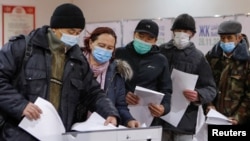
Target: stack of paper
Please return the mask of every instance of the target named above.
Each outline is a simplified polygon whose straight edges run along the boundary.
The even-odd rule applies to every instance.
[[[23,129],[32,135],[36,138],[42,141],[63,141],[62,136],[65,132],[65,128],[56,110],[52,104],[46,100],[42,98],[38,97],[34,104],[41,108],[42,112],[40,119],[36,120],[29,120],[28,118],[24,117],[22,121],[19,123],[19,127]],[[111,124],[110,124],[106,126],[104,125],[105,119],[103,118],[95,112],[93,113],[92,113],[88,120],[85,122],[77,123],[72,126],[72,130],[81,131],[105,130],[112,129],[125,128],[127,127],[121,126],[117,127]]]
[[[105,119],[98,114],[99,113],[93,112],[87,120],[88,121],[76,123],[72,126],[72,130],[79,131],[87,131],[104,130],[113,129],[122,128],[126,128],[128,127],[121,126],[117,127],[111,124],[109,124],[106,126],[104,126]]]
[[[42,141],[62,141],[61,135],[63,134],[61,133],[65,133],[65,129],[63,124],[56,110],[52,104],[44,99],[38,97],[34,104],[35,104],[42,110],[42,114],[40,115],[40,119],[36,120],[29,120],[28,118],[24,117],[22,121],[19,123],[19,127],[20,127],[38,139]]]
[[[230,119],[217,111],[213,109],[210,109],[206,116],[207,117],[206,122],[207,124],[220,125],[232,125],[232,122],[231,124]]]
[[[198,77],[198,75],[187,73],[174,69],[173,70],[171,76],[173,88],[173,91],[171,99],[171,109],[169,113],[164,116],[160,117],[164,120],[176,127],[177,127],[187,108],[190,102],[187,100],[183,94],[183,91],[186,89],[194,90]]]
[[[138,86],[136,86],[134,94],[135,93],[138,97],[139,95],[139,104],[135,105],[129,105],[128,107],[130,110],[131,115],[137,120],[144,124],[146,126],[150,126],[153,120],[153,117],[150,112],[148,108],[148,105],[151,103],[156,104],[160,104],[164,96],[164,94],[159,92],[155,91],[145,88]]]

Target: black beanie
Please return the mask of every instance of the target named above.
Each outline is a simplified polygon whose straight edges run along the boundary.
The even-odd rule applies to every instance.
[[[187,14],[182,14],[178,16],[175,20],[172,26],[171,30],[173,31],[175,29],[179,29],[190,30],[195,33],[196,33],[195,21],[193,17]]]
[[[80,8],[74,5],[69,3],[64,3],[66,4],[59,5],[55,10],[52,16],[51,15],[50,26],[52,28],[79,28],[84,29],[85,25],[85,19],[83,14]]]

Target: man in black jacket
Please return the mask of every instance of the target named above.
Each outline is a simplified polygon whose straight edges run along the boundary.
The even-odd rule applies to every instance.
[[[137,25],[134,32],[134,40],[129,43],[124,47],[117,48],[115,54],[118,59],[126,60],[131,67],[133,71],[133,75],[132,79],[126,82],[127,87],[127,91],[126,100],[128,104],[134,105],[138,104],[139,100],[137,96],[134,93],[135,87],[138,86],[144,87],[156,91],[161,92],[165,94],[161,103],[162,104],[157,104],[151,103],[148,107],[154,119],[151,125],[163,125],[165,121],[160,118],[162,116],[167,114],[170,110],[170,103],[172,91],[172,82],[170,76],[168,63],[166,58],[161,54],[157,45],[156,45],[159,29],[158,25],[154,21],[146,19],[142,19]]]
[[[171,70],[176,69],[188,73],[198,75],[198,79],[194,90],[188,89],[183,91],[182,93],[185,97],[190,103],[187,108],[177,127],[170,124],[165,125],[168,132],[162,137],[166,139],[164,141],[193,141],[193,136],[196,132],[196,125],[198,109],[198,105],[209,103],[215,98],[216,94],[216,87],[210,66],[207,61],[202,52],[196,48],[194,44],[189,40],[196,34],[195,23],[193,17],[185,13],[178,16],[175,20],[173,24],[171,29],[173,33],[173,39],[166,43],[160,45],[160,49],[162,53],[167,57]],[[174,103],[177,101],[172,101],[170,102]]]
[[[65,127],[66,131],[70,131],[72,125],[77,121],[76,115],[80,115],[77,112],[77,106],[83,102],[87,110],[96,111],[107,120],[105,124],[111,123],[112,124],[117,125],[119,120],[119,115],[116,109],[110,100],[105,95],[99,84],[95,79],[86,59],[83,55],[77,43],[78,43],[79,35],[84,28],[85,24],[85,20],[82,11],[77,6],[67,3],[61,5],[56,8],[51,18],[50,26],[44,26],[35,30],[30,33],[30,39],[29,43],[32,47],[32,51],[28,61],[27,61],[22,68],[22,62],[25,52],[26,45],[23,37],[19,36],[15,37],[5,44],[0,52],[0,109],[5,118],[5,122],[0,134],[0,140],[9,141],[33,141],[38,140],[17,126],[23,117],[26,117],[31,120],[37,120],[41,117],[42,110],[33,102],[39,97],[43,98],[51,102],[57,111]],[[20,79],[17,80],[16,80],[18,75]],[[14,86],[13,82],[17,82]]]

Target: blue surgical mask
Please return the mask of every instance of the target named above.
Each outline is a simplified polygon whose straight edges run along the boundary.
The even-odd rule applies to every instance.
[[[149,52],[151,50],[152,44],[145,42],[139,39],[135,38],[133,42],[133,44],[135,51],[139,54],[145,54]]]
[[[235,46],[235,44],[236,43],[232,42],[225,43],[221,41],[220,44],[220,46],[225,53],[230,53],[234,50]]]
[[[110,60],[112,56],[112,50],[105,49],[98,46],[95,46],[92,52],[92,54],[94,58],[98,63],[102,64]]]
[[[71,35],[63,33],[62,34],[61,41],[68,45],[73,46],[77,44],[79,40],[79,36]]]

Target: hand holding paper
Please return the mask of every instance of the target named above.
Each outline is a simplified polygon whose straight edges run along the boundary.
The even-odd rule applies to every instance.
[[[183,92],[184,95],[186,99],[190,101],[191,102],[195,102],[199,101],[199,99],[198,92],[194,90],[185,89]]]
[[[29,102],[25,108],[23,112],[23,116],[27,117],[29,120],[36,120],[40,118],[40,114],[42,114],[42,110],[36,105],[30,102]]]
[[[232,125],[232,123],[231,123],[229,118],[220,113],[214,109],[210,109],[206,116],[207,117],[206,122],[207,124],[222,125]]]
[[[130,105],[135,105],[139,103],[139,97],[133,93],[132,92],[128,92],[126,96],[126,102]]]
[[[29,120],[28,118],[24,117],[22,121],[20,122],[18,126],[26,131],[32,135],[36,138],[42,141],[63,141],[62,136],[66,131],[60,117],[59,116],[56,110],[52,104],[48,101],[42,98],[38,97],[34,104],[41,108],[43,112],[40,116],[42,116],[37,120]],[[101,116],[94,112],[94,114],[93,112],[88,120],[87,121],[89,122],[77,123],[72,127],[72,130],[85,131],[95,130],[106,129],[116,129],[117,127],[112,124],[113,120],[112,116],[109,121],[112,123],[107,124],[107,126],[104,125],[105,121],[105,119],[101,117]],[[119,128],[123,128],[123,126],[119,126]]]
[[[128,107],[132,116],[141,123],[145,123],[146,126],[150,126],[154,117],[152,115],[148,107],[150,103],[157,105],[161,105],[160,104],[164,96],[164,94],[159,92],[148,89],[142,87],[136,86],[135,93],[139,98],[139,103],[136,105],[129,105]],[[160,111],[154,111],[155,116],[157,116],[161,113],[157,113]],[[151,107],[152,108],[153,108],[152,104]],[[158,109],[157,107],[156,109]]]
[[[165,110],[163,105],[155,104],[149,104],[148,108],[149,108],[150,111],[152,116],[156,117],[160,117],[161,116],[164,114],[164,110]]]
[[[75,123],[72,127],[71,129],[77,131],[89,131],[100,130],[117,129],[118,127],[117,127],[112,124],[110,124],[110,123],[105,126],[104,124],[105,120],[105,119],[98,114],[99,113],[93,112],[87,120],[88,121],[83,122]],[[125,128],[127,127],[121,126],[119,126],[119,128]]]
[[[138,86],[136,86],[135,91],[134,93],[139,97],[139,101],[138,105],[144,106],[148,106],[151,103],[156,104],[160,104],[164,95],[165,94],[155,91],[145,88]]]
[[[117,125],[117,121],[116,117],[112,116],[108,116],[104,123],[104,125],[112,124],[112,125],[116,126]]]
[[[173,70],[171,76],[172,81],[173,85],[173,91],[171,99],[171,108],[170,112],[167,115],[160,117],[164,120],[176,127],[180,121],[186,110],[186,109],[190,103],[189,98],[192,102],[195,98],[195,96],[191,96],[194,94],[189,94],[194,92],[192,91],[185,95],[188,96],[188,99],[184,96],[183,92],[188,89],[190,90],[194,90],[198,77],[197,75],[187,73],[174,69]]]
[[[61,141],[62,133],[65,133],[65,129],[63,124],[58,114],[53,105],[49,102],[42,98],[38,97],[34,104],[35,104],[39,107],[40,107],[43,112],[38,120],[29,120],[28,118],[24,117],[22,121],[19,123],[19,127],[20,127],[38,139],[42,141]]]

